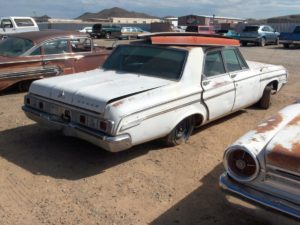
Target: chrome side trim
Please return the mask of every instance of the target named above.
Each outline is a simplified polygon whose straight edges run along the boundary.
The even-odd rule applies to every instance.
[[[216,97],[218,97],[222,95],[226,94],[230,92],[235,91],[235,89],[232,89],[225,91],[215,95],[202,99],[205,101],[212,99]]]
[[[300,206],[294,203],[292,203],[286,200],[270,194],[262,192],[258,190],[252,188],[246,185],[241,184],[228,177],[226,172],[220,176],[219,180],[219,184],[222,189],[232,195],[237,196],[241,199],[247,200],[247,202],[252,203],[280,212],[293,218],[294,219],[300,220]]]
[[[282,74],[278,75],[266,78],[260,80],[262,81],[269,80],[274,78],[278,78],[282,76],[286,76],[286,74]]]
[[[59,67],[54,67],[52,68],[40,69],[34,70],[30,70],[17,72],[9,73],[0,74],[0,79],[11,78],[29,77],[34,76],[51,76],[49,75],[55,76],[61,73],[61,71]]]
[[[165,105],[166,104],[180,100],[184,99],[185,98],[189,97],[199,94],[203,93],[201,92],[203,91],[200,91],[190,94],[177,98],[170,100],[154,105],[150,106],[135,112],[131,114],[124,115],[122,118],[136,114],[143,112],[150,109]],[[199,100],[200,102],[200,97]]]

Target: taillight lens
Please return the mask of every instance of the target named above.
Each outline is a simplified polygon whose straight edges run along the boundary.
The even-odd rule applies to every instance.
[[[99,128],[104,131],[106,131],[108,127],[108,126],[107,122],[103,121],[100,121]]]
[[[256,178],[258,174],[259,170],[259,165],[257,160],[256,157],[251,154],[247,151],[243,149],[235,149],[231,150],[228,150],[225,154],[225,166],[230,176],[238,181],[243,182],[247,182],[252,180]]]

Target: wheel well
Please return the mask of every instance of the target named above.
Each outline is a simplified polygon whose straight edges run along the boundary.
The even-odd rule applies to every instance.
[[[202,124],[203,120],[203,116],[200,114],[193,114],[195,115],[190,115],[194,117],[195,126],[198,127]]]
[[[272,87],[272,90],[277,91],[278,89],[278,81],[273,81],[266,86],[268,86]]]

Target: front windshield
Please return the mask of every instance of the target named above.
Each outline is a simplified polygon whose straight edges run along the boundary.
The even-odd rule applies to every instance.
[[[34,46],[33,42],[29,40],[25,39],[12,37],[9,37],[0,42],[0,55],[5,56],[19,56],[21,55]]]
[[[179,79],[181,75],[187,54],[187,52],[183,50],[173,49],[160,47],[146,46],[142,46],[125,45],[119,46],[116,49],[106,61],[103,66],[104,69],[113,70],[124,72],[128,72],[142,75],[146,75],[158,77],[168,79]]]

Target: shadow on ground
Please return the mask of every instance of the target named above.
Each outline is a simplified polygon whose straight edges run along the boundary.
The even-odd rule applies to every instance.
[[[162,141],[154,141],[137,146],[125,151],[117,153],[111,153],[80,139],[64,136],[58,132],[48,130],[36,124],[14,128],[10,130],[0,131],[0,157],[4,158],[9,161],[27,170],[33,174],[45,175],[55,178],[62,179],[75,180],[99,174],[107,169],[131,160],[148,153],[150,151],[164,148]],[[202,130],[231,119],[245,112],[246,111],[240,111],[235,113],[204,126],[194,132],[197,133]]]
[[[61,179],[76,180],[98,174],[110,168],[145,154],[149,151],[161,148],[160,143],[152,142],[139,146],[135,147],[129,150],[117,153],[110,153],[86,142],[75,138],[62,136],[60,133],[47,130],[36,124],[34,125],[30,125],[0,132],[0,157],[4,158],[9,161],[29,171],[34,174],[39,174]]]
[[[219,187],[218,182],[219,177],[224,171],[222,164],[219,164],[208,174],[200,180],[201,184],[200,187],[191,193],[185,198],[176,204],[156,219],[149,224],[152,225],[198,225],[202,224],[209,225],[258,225],[267,225],[268,223],[252,216],[248,213],[246,213],[241,209],[235,207],[229,204],[224,194]]]

